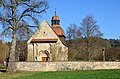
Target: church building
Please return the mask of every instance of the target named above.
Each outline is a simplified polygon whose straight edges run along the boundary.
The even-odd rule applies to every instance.
[[[51,27],[46,20],[43,20],[43,21],[40,25],[38,29],[27,42],[27,46],[28,50],[27,48],[28,53],[27,57],[27,61],[67,61],[68,59],[68,47],[66,47],[65,42],[66,44],[65,38],[64,31],[60,26],[60,20],[58,16],[56,15],[56,11],[55,14],[52,18],[51,23]]]

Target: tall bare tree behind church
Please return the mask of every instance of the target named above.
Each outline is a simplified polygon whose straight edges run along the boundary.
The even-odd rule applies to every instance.
[[[92,15],[88,15],[82,20],[81,27],[81,32],[82,34],[81,35],[83,39],[85,44],[86,44],[85,49],[85,51],[88,56],[88,57],[89,62],[91,58],[91,54],[93,51],[93,49],[91,49],[97,46],[97,42],[100,40],[98,40],[102,35],[101,31],[99,29],[99,25],[98,27],[97,22]]]
[[[17,33],[20,28],[29,29],[29,27],[34,27],[38,26],[39,22],[38,18],[40,18],[40,14],[46,11],[47,8],[48,10],[48,2],[46,0],[42,1],[44,0],[0,0],[0,23],[2,24],[3,30],[3,34],[12,38],[12,43],[9,56],[8,71],[11,72],[12,72],[16,71],[15,62],[15,55],[16,39],[16,35]]]

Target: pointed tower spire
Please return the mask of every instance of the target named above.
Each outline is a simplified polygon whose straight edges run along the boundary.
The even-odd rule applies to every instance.
[[[55,9],[55,17],[56,15],[56,7]]]

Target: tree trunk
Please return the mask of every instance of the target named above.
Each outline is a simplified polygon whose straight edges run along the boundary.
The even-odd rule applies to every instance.
[[[105,63],[105,48],[102,49],[103,60]]]
[[[88,61],[91,61],[91,54],[92,53],[88,52]]]
[[[16,72],[16,68],[15,57],[15,53],[16,41],[16,34],[14,33],[13,32],[12,43],[9,56],[8,68],[8,72],[12,72],[10,73],[15,72]]]
[[[90,39],[86,38],[87,42],[86,41],[87,47],[86,51],[87,50],[88,59],[86,60],[91,61],[91,57],[90,48],[89,40]]]

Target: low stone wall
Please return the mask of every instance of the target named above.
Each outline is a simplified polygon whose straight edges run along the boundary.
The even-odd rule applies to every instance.
[[[57,71],[72,70],[89,70],[104,69],[120,69],[120,62],[85,62],[71,61],[67,61],[65,62],[16,62],[17,68],[17,70],[32,71]]]

